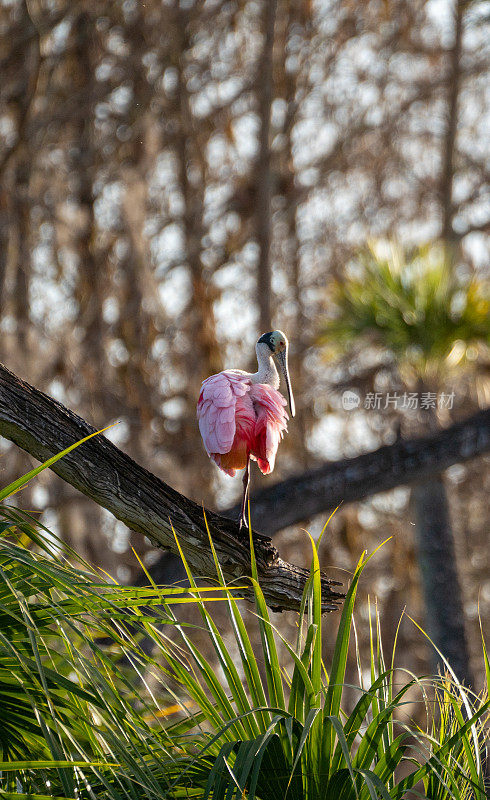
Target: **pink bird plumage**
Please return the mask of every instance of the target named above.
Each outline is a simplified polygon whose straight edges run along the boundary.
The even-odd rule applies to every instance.
[[[211,459],[228,475],[234,476],[237,469],[246,468],[248,457],[256,461],[263,474],[273,472],[278,445],[287,427],[288,416],[285,411],[286,401],[280,392],[267,384],[252,384],[250,377],[230,370],[209,377],[203,383],[197,409],[200,430],[206,450]]]
[[[227,370],[206,379],[203,383],[197,406],[199,427],[207,453],[220,469],[232,477],[238,469],[245,469],[244,482],[244,491],[240,524],[245,523],[244,513],[249,483],[249,460],[255,460],[263,474],[270,474],[274,468],[278,446],[287,428],[288,416],[285,410],[286,401],[279,391],[279,377],[272,357],[277,357],[285,378],[292,416],[294,416],[294,402],[290,386],[287,359],[288,340],[280,330],[263,335],[257,343],[256,348],[259,370],[253,374],[235,370]]]

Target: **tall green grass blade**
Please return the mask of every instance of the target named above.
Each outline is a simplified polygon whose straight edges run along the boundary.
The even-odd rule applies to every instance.
[[[351,778],[355,796],[358,797],[358,792],[354,774],[355,761],[353,762],[351,758],[349,745],[345,735],[344,729],[339,718],[331,716],[328,718],[337,736],[338,744],[341,750],[343,757],[343,763],[342,767],[347,769]]]
[[[344,682],[353,612],[359,579],[365,566],[378,551],[390,539],[386,539],[367,559],[363,553],[358,563],[352,581],[345,598],[333,656],[329,683],[325,699],[323,713],[324,718],[321,760],[329,775],[334,751],[335,731],[327,717],[339,717],[342,692]]]
[[[330,679],[325,698],[323,713],[323,732],[322,751],[319,757],[329,774],[332,760],[335,734],[330,718],[339,716],[343,684],[345,677],[345,673],[352,617],[358,583],[365,562],[363,555],[358,563],[350,586],[347,592],[342,611],[330,673]]]
[[[352,712],[344,725],[344,732],[349,750],[350,750],[356,738],[359,734],[362,725],[366,718],[367,713],[372,703],[372,698],[379,690],[388,673],[383,673],[376,680],[367,691],[363,692],[361,697],[356,704]],[[338,742],[333,756],[331,767],[332,773],[336,772],[340,767],[345,767],[346,765],[342,760],[342,748]]]
[[[391,779],[394,781],[396,769],[402,760],[407,749],[407,745],[404,743],[408,736],[407,732],[404,732],[391,742],[389,749],[381,757],[372,771],[378,776],[383,786],[387,787],[389,792],[389,782]],[[361,786],[359,800],[367,800],[368,796],[367,790]]]
[[[322,638],[321,634],[322,612],[321,580],[318,554],[313,538],[309,535],[312,551],[312,561],[310,573],[312,578],[311,586],[308,590],[310,594],[309,603],[308,626],[314,630],[310,667],[311,683],[313,690],[313,694],[309,691],[305,680],[303,679],[305,690],[304,715],[307,716],[312,708],[320,708],[322,697]],[[314,718],[312,723],[308,741],[308,759],[312,762],[320,763],[322,747],[322,729],[323,723],[321,713]],[[310,779],[316,786],[316,794],[320,792],[320,776],[312,774]],[[301,662],[295,659],[295,666],[301,673],[300,666]]]
[[[268,730],[255,740],[247,743],[248,747],[243,747],[243,756],[239,753],[233,768],[233,772],[237,782],[237,797],[244,795],[247,786],[246,796],[252,800],[256,797],[257,786],[260,780],[263,789],[266,784],[270,790],[274,786],[276,796],[284,796],[287,786],[290,765],[287,763],[281,743],[281,738],[275,730],[283,720],[283,716],[276,716],[272,720]]]
[[[29,794],[14,792],[10,792],[4,791],[0,788],[0,798],[3,798],[5,800],[78,800],[74,797],[69,797],[57,795],[55,797],[52,795],[46,795],[35,793]]]
[[[283,678],[279,663],[278,655],[267,606],[259,582],[252,533],[252,529],[249,527],[249,538],[251,555],[252,581],[256,606],[264,659],[269,698],[269,704],[279,708],[286,709],[283,685]],[[250,503],[249,505],[249,525],[250,526]]]
[[[0,761],[0,772],[7,772],[29,770],[42,770],[58,768],[73,768],[77,767],[81,768],[102,767],[111,768],[119,765],[115,763],[101,761],[97,762],[73,761],[75,760],[55,761],[48,760],[40,761]]]
[[[316,635],[316,627],[312,625],[308,626],[306,639],[303,652],[300,659],[300,664],[296,663],[297,655],[289,646],[287,642],[283,639],[295,662],[291,683],[288,710],[294,716],[302,723],[304,719],[305,713],[306,686],[311,683],[311,687],[310,691],[313,696],[314,688],[310,680],[307,670],[311,657],[312,648]],[[311,708],[313,704],[313,698],[307,702],[308,708]]]
[[[373,800],[378,800],[379,795],[384,800],[391,800],[391,797],[384,783],[380,779],[374,771],[365,769],[359,769],[358,773],[362,778],[369,792],[370,797]]]
[[[270,714],[264,710],[267,703],[257,662],[247,630],[235,600],[231,593],[228,593],[227,598],[229,612],[232,628],[250,693],[253,705],[261,710],[257,712],[256,718],[260,732],[265,732],[270,722]],[[224,584],[222,572],[210,536],[210,542],[216,567],[220,581]]]
[[[397,649],[398,638],[401,625],[405,612],[404,608],[399,618],[396,629],[393,644],[391,658],[391,665],[388,680],[388,703],[392,705],[393,699],[393,684],[395,673],[395,657]],[[385,754],[380,754],[380,761],[382,761],[386,753],[390,753],[395,740],[394,717],[388,722],[388,745]],[[391,789],[395,782],[395,771],[394,767],[390,774],[387,774],[385,779],[388,789]],[[404,754],[404,748],[401,753]]]
[[[319,701],[322,688],[322,639],[321,635],[322,609],[321,574],[318,553],[313,538],[308,534],[311,543],[312,551],[312,565],[311,570],[313,578],[312,587],[312,623],[316,629],[316,633],[314,641],[313,648],[311,667],[312,682]]]
[[[375,645],[373,631],[371,604],[371,599],[368,595],[368,619],[369,629],[370,661],[370,669],[371,683],[373,684],[377,678],[375,651]],[[372,712],[373,718],[379,715],[380,709],[380,703],[377,692],[372,698]]]
[[[414,787],[417,783],[425,778],[435,769],[444,764],[444,759],[452,750],[460,744],[462,735],[470,731],[476,723],[487,713],[490,708],[490,702],[488,699],[471,718],[450,737],[445,742],[426,762],[408,776],[403,779],[393,787],[391,794],[392,800],[401,800],[406,792]]]
[[[51,466],[64,456],[90,439],[104,432],[113,426],[106,427],[87,436],[78,441],[46,461],[38,467],[32,470],[10,484],[2,490],[0,490],[0,502],[17,492],[24,486],[34,477],[47,468]]]
[[[233,700],[239,715],[243,715],[244,725],[243,723],[244,736],[256,736],[259,731],[254,718],[249,715],[251,708],[234,663],[212,618],[201,599],[197,598],[197,605],[224,674]],[[187,575],[192,590],[198,590],[177,537],[174,530],[174,535]],[[228,589],[223,580],[208,527],[208,535],[210,539],[213,554],[218,571],[218,578],[221,582],[220,588],[228,593]]]
[[[468,695],[466,690],[459,681],[453,669],[443,654],[436,646],[425,631],[410,617],[409,618],[412,622],[430,643],[436,651],[450,674],[454,683],[457,688],[459,696],[463,705],[464,705],[467,717],[470,717],[472,710],[468,699]],[[478,734],[474,726],[468,729],[473,740],[473,744],[476,764],[472,770],[475,774],[481,774],[481,763],[479,749]],[[462,732],[461,734],[462,740],[469,757],[467,736]],[[460,725],[463,726],[463,719],[459,708],[456,713]],[[472,763],[473,759],[469,761]]]
[[[223,800],[226,790],[229,785],[229,775],[230,771],[227,767],[227,760],[232,753],[238,748],[240,742],[228,742],[223,745],[209,773],[204,793],[203,800],[207,800],[212,796],[213,800]]]
[[[332,511],[327,519],[326,523],[325,523],[319,536],[316,543],[316,548],[318,552],[321,542],[331,520],[342,505],[344,501],[341,501],[337,507]]]
[[[302,715],[307,714],[311,708],[320,708],[319,697],[312,680],[308,667],[308,656],[305,652],[304,658],[300,658],[289,644],[286,639],[278,633],[286,649],[293,660],[295,665],[294,670],[301,688],[297,691],[304,696],[304,707],[301,709]],[[311,626],[313,637],[316,633],[315,627]],[[300,721],[300,717],[293,715]]]
[[[246,627],[234,598],[230,597],[228,599],[234,636],[238,647],[241,660],[251,697],[252,702],[257,711],[255,717],[261,733],[264,732],[267,728],[271,718],[270,713],[266,710],[267,702],[265,693],[257,662],[249,636]]]
[[[232,594],[228,590],[227,597],[228,609],[230,620],[240,655],[242,665],[247,681],[253,704],[257,707],[267,706],[257,663],[250,640],[236,602]],[[270,721],[270,716],[261,711],[258,715],[258,724],[255,716],[250,717],[251,734],[256,736],[261,732],[265,731]],[[227,587],[216,552],[207,521],[206,516],[204,512],[205,524],[219,582],[222,587]],[[237,678],[241,685],[237,672]],[[226,650],[223,644],[223,649]]]
[[[361,769],[369,767],[376,759],[379,754],[379,743],[383,736],[386,726],[391,720],[396,709],[400,707],[402,698],[413,685],[415,681],[411,681],[403,687],[394,699],[392,704],[383,708],[375,718],[371,722],[362,736],[354,760],[354,768]],[[388,747],[385,752],[390,751]]]
[[[479,792],[475,797],[485,798],[485,790],[480,754],[480,744],[477,730],[471,728],[467,735],[465,732],[461,736],[461,742],[463,746],[465,754],[465,763],[469,769],[469,777],[475,790],[478,786]],[[454,716],[461,728],[464,724],[463,714],[462,716],[460,702],[449,693],[448,697],[453,710]]]
[[[331,775],[328,782],[328,786],[323,795],[326,800],[330,800],[330,798],[337,800],[356,800],[355,785],[347,768],[343,768]]]
[[[480,629],[482,644],[482,650],[484,662],[486,679],[487,691],[487,695],[490,695],[490,663],[487,650],[482,627],[481,617],[479,617],[479,621]]]
[[[377,654],[377,671],[378,675],[385,674],[386,670],[381,633],[380,618],[377,599],[375,604],[376,616],[376,632]],[[378,746],[378,758],[381,758],[384,752],[388,750],[393,739],[392,732],[392,716],[387,719],[387,724],[383,726],[383,734]],[[390,704],[390,681],[388,677],[383,681],[379,697],[381,710],[386,709]]]
[[[314,707],[309,712],[307,716],[302,730],[297,749],[295,754],[291,772],[294,774],[296,769],[299,764],[305,750],[312,727],[315,723],[316,718],[321,717],[320,708],[318,707]],[[305,770],[303,770],[305,777],[309,777]],[[317,763],[316,773],[318,773],[318,761]],[[308,759],[302,759],[306,762]],[[315,773],[315,781],[317,777]]]

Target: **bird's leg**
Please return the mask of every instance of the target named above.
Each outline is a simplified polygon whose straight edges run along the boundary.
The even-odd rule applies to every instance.
[[[244,487],[243,496],[239,521],[239,528],[240,530],[244,527],[248,528],[248,523],[246,513],[248,493],[249,493],[250,475],[250,458],[248,455],[246,465],[243,477],[243,485]]]

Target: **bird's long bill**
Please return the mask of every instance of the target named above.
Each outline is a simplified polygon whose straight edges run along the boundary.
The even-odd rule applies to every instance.
[[[291,415],[293,418],[295,415],[295,404],[291,386],[289,374],[288,363],[287,350],[285,349],[276,354],[281,368],[283,373],[286,385],[288,397],[288,401]]]

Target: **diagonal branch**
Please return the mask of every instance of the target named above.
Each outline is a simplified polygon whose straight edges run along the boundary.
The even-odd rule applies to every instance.
[[[490,452],[490,409],[485,409],[432,435],[408,440],[400,439],[393,444],[384,446],[372,452],[326,464],[318,468],[287,479],[252,495],[252,509],[254,522],[261,528],[266,529],[271,535],[277,531],[334,508],[341,503],[353,502],[399,486],[415,483],[437,474],[455,464],[462,463]],[[226,516],[238,516],[239,507],[235,506],[223,512]]]
[[[176,552],[177,548],[172,530],[173,525],[191,568],[197,576],[214,576],[215,570],[201,507],[176,491],[134,461],[101,435],[85,443],[58,461],[52,468],[59,476],[109,511],[133,530],[148,536],[155,545]],[[93,427],[61,404],[27,384],[0,364],[0,434],[38,459],[43,461],[94,431]],[[254,546],[260,583],[267,603],[273,610],[298,609],[308,571],[283,561],[267,536],[254,533]],[[250,553],[247,540],[240,534],[237,523],[206,510],[209,527],[220,563],[226,580],[244,583],[244,578],[250,574]],[[331,587],[341,585],[322,576],[324,611],[336,610],[343,596]],[[252,590],[248,587],[240,595],[252,598]]]
[[[407,440],[401,439],[392,444],[362,455],[325,464],[318,468],[287,479],[253,494],[252,499],[252,513],[255,524],[272,534],[284,528],[333,509],[343,502],[354,502],[398,486],[419,483],[438,474],[454,464],[461,463],[490,452],[490,409],[486,409],[433,435]],[[183,577],[180,561],[168,553],[164,553],[150,569],[150,573],[162,582]],[[240,506],[236,505],[222,512],[226,516],[237,518]],[[147,581],[142,571],[136,578],[137,584]]]

